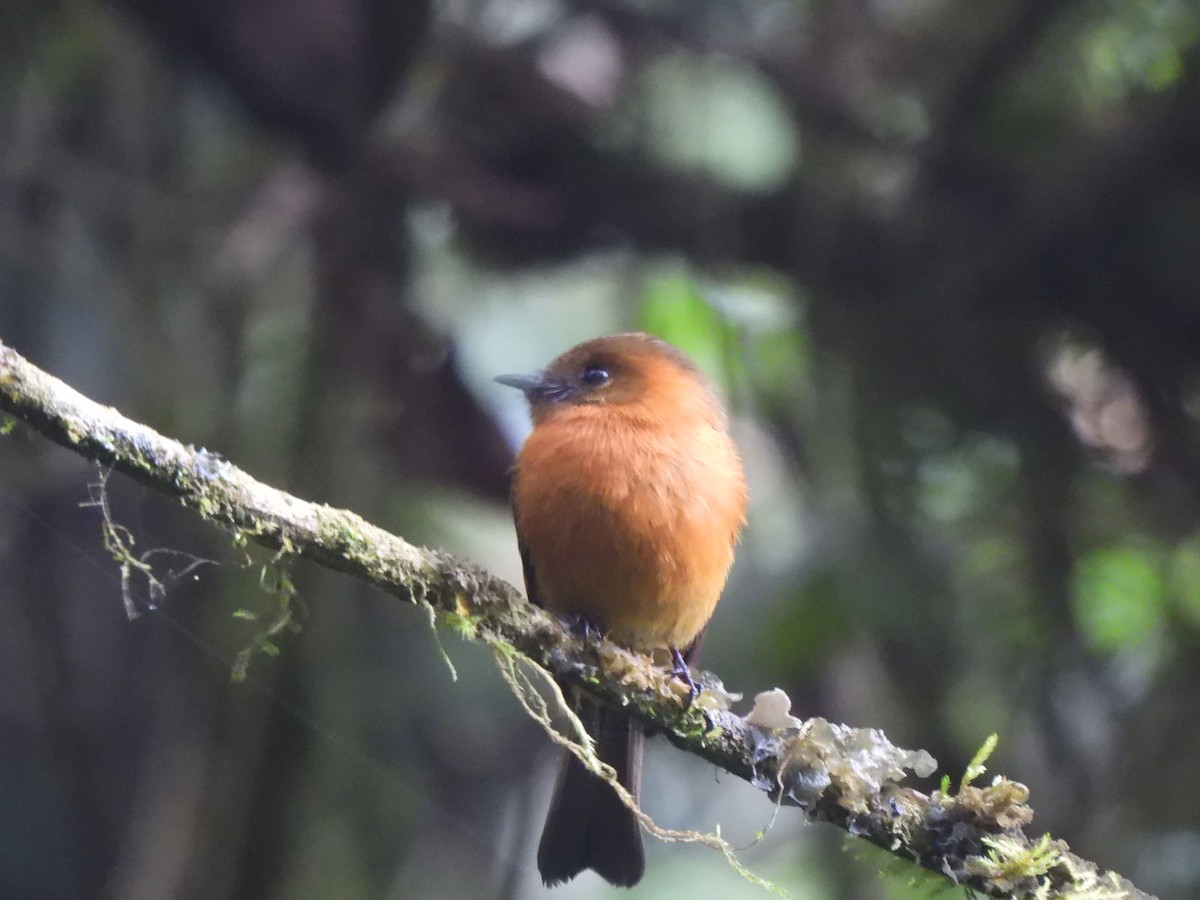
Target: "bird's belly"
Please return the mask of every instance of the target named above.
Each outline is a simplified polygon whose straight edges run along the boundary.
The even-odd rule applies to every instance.
[[[565,508],[543,520],[558,523],[554,534],[527,535],[529,547],[537,548],[532,557],[544,606],[557,613],[581,615],[615,641],[642,650],[667,646],[686,648],[699,635],[710,618],[721,593],[732,559],[733,534],[716,519],[707,507],[673,498],[628,499],[615,507],[582,493],[559,492],[558,499]]]

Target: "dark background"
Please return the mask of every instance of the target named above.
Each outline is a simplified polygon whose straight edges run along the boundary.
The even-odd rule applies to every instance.
[[[693,353],[727,396],[752,482],[752,521],[703,659],[735,691],[785,687],[801,714],[884,728],[901,745],[927,748],[955,778],[990,731],[1001,736],[989,769],[1029,784],[1041,830],[1167,898],[1200,898],[1200,522],[1200,8],[1190,0],[742,0],[463,0],[438,4],[376,0],[17,0],[0,11],[0,338],[81,390],[174,437],[218,451],[264,480],[520,579],[506,503],[507,469],[527,422],[519,397],[489,379],[535,368],[580,339],[629,327],[651,330]],[[278,567],[118,476],[107,484],[113,514],[157,565],[168,595],[131,623],[88,491],[97,470],[20,427],[0,440],[0,896],[30,898],[363,898],[539,896],[532,846],[547,797],[552,755],[478,649],[444,638],[459,675],[454,682],[421,613],[306,564],[289,568],[301,626],[252,658],[248,683],[230,683],[232,662],[279,613]],[[788,812],[743,859],[802,898],[907,897],[906,873],[879,877],[880,854],[841,851],[842,836]],[[662,746],[649,754],[647,809],[666,825],[721,829],[738,846],[750,845],[772,811],[754,790]],[[762,897],[708,850],[654,844],[640,897]],[[590,875],[556,894],[565,899],[607,894]],[[128,600],[144,610],[147,588],[135,578]]]

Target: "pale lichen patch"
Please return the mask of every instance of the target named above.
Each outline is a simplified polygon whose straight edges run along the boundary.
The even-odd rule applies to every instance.
[[[839,806],[853,813],[866,813],[874,807],[885,788],[904,779],[910,770],[923,778],[933,773],[937,762],[924,750],[911,751],[896,747],[880,730],[855,728],[815,718],[802,722],[789,714],[790,702],[783,691],[776,689],[758,695],[747,721],[754,729],[755,735],[753,784],[773,795],[788,798],[804,808],[811,808],[829,792]]]

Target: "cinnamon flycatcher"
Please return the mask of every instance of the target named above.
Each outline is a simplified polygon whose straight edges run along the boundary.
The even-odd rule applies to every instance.
[[[534,426],[515,463],[512,502],[528,597],[547,610],[592,627],[616,642],[643,653],[666,647],[686,664],[693,660],[723,588],[745,518],[747,494],[740,456],[728,433],[726,415],[702,374],[685,354],[662,341],[639,332],[597,338],[568,350],[535,376],[500,376],[499,382],[522,390],[528,401]],[[644,873],[644,852],[638,821],[609,785],[566,754],[538,849],[538,867],[544,883],[553,886],[590,867],[613,885],[633,886]],[[599,758],[612,766],[635,800],[639,797],[643,726],[619,711],[581,698],[579,713],[595,739]]]

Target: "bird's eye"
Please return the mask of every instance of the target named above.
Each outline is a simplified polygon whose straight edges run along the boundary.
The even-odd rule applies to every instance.
[[[584,384],[594,387],[602,385],[606,383],[610,380],[610,374],[606,369],[600,366],[589,366],[582,371],[581,380]]]

